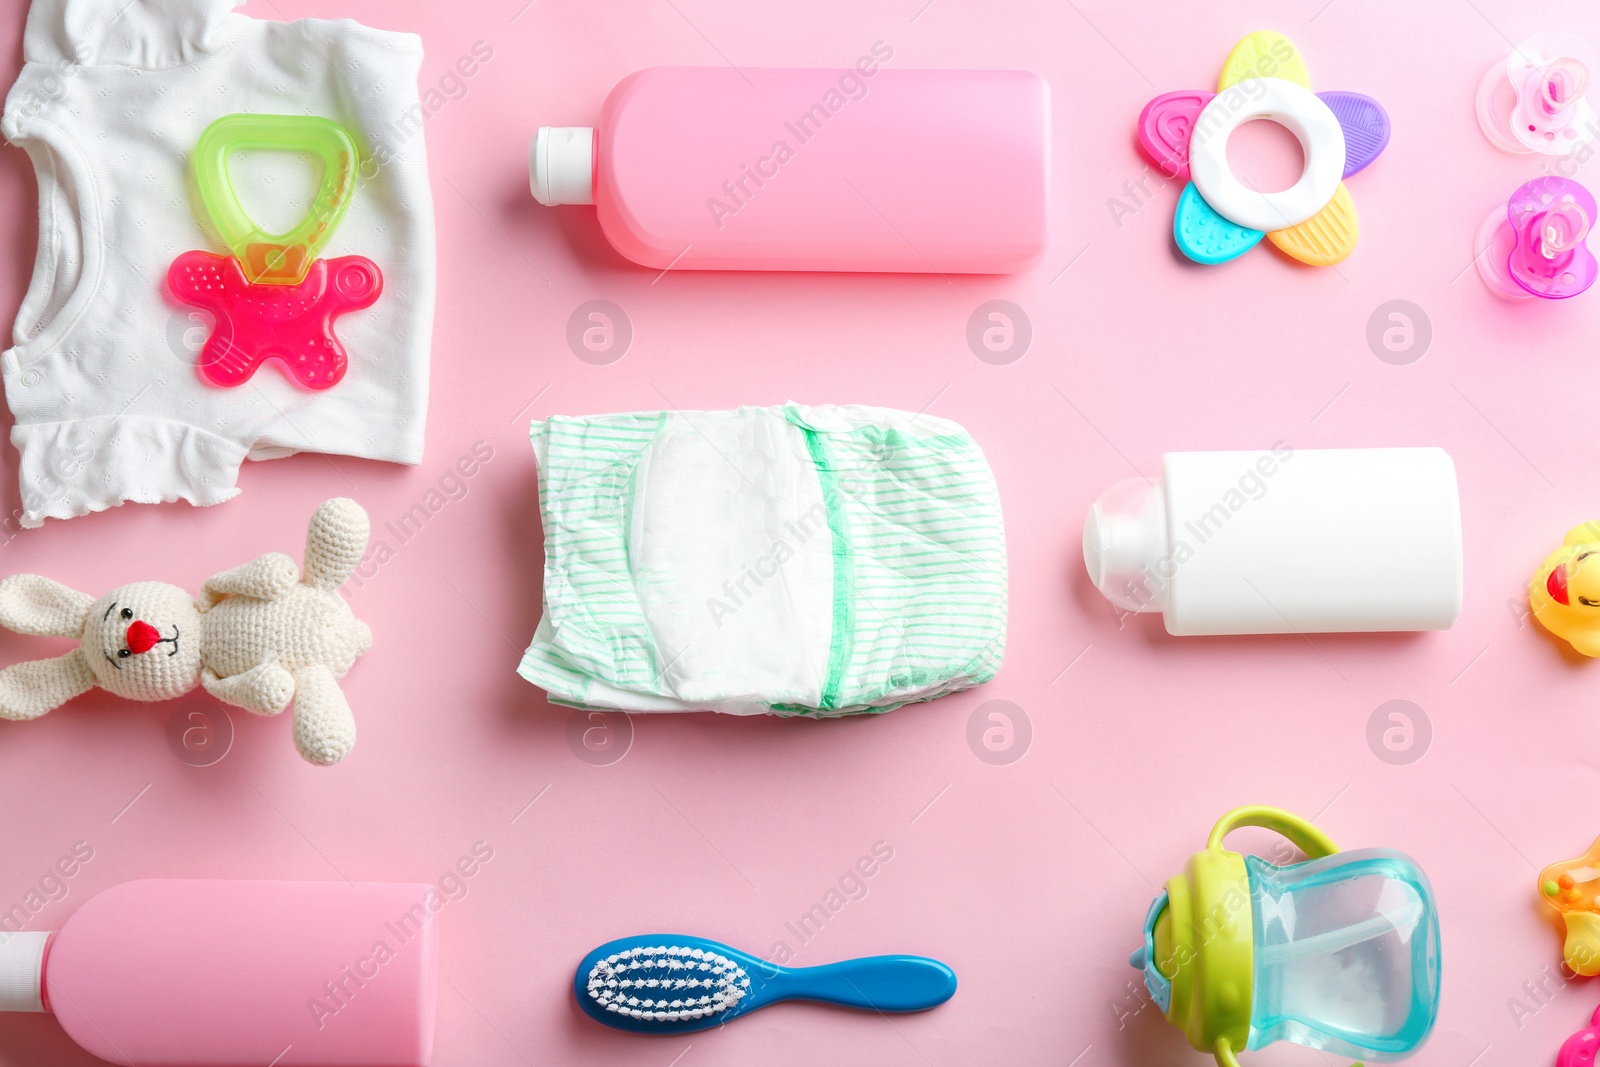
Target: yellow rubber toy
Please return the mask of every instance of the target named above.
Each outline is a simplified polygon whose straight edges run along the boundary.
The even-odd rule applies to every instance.
[[[1600,656],[1600,522],[1589,522],[1568,531],[1561,547],[1545,559],[1530,582],[1529,598],[1532,614],[1546,630],[1569,643],[1574,650],[1588,657]]]
[[[1550,865],[1539,876],[1540,898],[1560,913],[1565,925],[1564,960],[1574,974],[1590,977],[1600,974],[1600,840],[1596,840],[1586,853],[1573,859]]]

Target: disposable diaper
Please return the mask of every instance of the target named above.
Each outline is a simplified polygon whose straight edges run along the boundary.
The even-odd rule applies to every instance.
[[[519,671],[560,705],[641,712],[706,710],[826,717],[887,710],[975,686],[993,678],[1003,656],[1007,602],[1004,534],[996,484],[979,447],[959,425],[930,416],[862,406],[788,406],[717,412],[661,412],[554,418],[532,424],[545,541],[545,611]]]

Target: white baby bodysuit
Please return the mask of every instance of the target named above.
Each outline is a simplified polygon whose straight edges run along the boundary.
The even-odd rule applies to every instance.
[[[40,235],[32,283],[17,317],[13,347],[0,356],[7,402],[14,413],[25,527],[97,511],[128,501],[212,504],[235,497],[240,462],[312,451],[415,464],[422,456],[435,285],[434,227],[417,82],[423,52],[418,36],[371,29],[349,20],[278,22],[249,18],[231,10],[242,0],[33,0],[24,36],[25,67],[5,103],[3,134],[31,155],[40,189]],[[168,295],[165,276],[176,257],[192,249],[227,254],[200,205],[190,157],[204,129],[221,116],[240,112],[324,116],[346,126],[361,149],[354,201],[320,257],[365,255],[383,272],[383,293],[374,305],[338,318],[335,328],[350,357],[346,377],[325,392],[303,389],[269,359],[243,385],[223,389],[204,380],[197,366],[210,319]],[[244,204],[268,230],[288,230],[310,204],[290,202],[298,189],[282,175],[283,152],[237,156],[231,172]]]

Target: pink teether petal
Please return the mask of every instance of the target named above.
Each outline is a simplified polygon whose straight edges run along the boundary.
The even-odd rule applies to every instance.
[[[276,357],[299,384],[312,389],[328,389],[340,381],[347,370],[347,353],[335,334],[334,323],[342,314],[371,306],[382,293],[382,276],[375,264],[360,255],[314,262],[304,281],[297,285],[250,284],[235,259],[194,250],[178,257],[169,270],[167,286],[177,301],[212,313],[217,323],[202,353],[199,370],[208,381],[229,388],[249,380],[263,361]]]
[[[1216,94],[1204,91],[1175,91],[1160,95],[1149,102],[1140,114],[1138,125],[1138,137],[1142,148],[1160,168],[1165,177],[1187,181],[1189,177],[1189,145],[1192,132],[1199,115]]]

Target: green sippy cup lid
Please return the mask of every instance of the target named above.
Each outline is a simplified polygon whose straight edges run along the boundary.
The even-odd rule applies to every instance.
[[[1235,829],[1252,825],[1281,833],[1313,859],[1340,851],[1331,839],[1306,821],[1273,807],[1253,806],[1230,811],[1213,828],[1206,849],[1191,856],[1182,873],[1170,880],[1147,914],[1144,946],[1130,962],[1145,969],[1147,986],[1170,1022],[1182,1029],[1195,1050],[1211,1053],[1222,1067],[1237,1067],[1236,1054],[1246,1048],[1249,1039],[1254,990],[1254,909],[1244,856],[1223,847],[1224,838]]]

